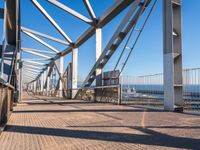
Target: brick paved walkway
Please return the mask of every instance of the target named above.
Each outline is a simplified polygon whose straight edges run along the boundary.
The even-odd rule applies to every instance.
[[[26,99],[21,102],[15,107],[14,112],[11,116],[6,129],[0,136],[0,150],[41,150],[45,149],[49,150],[72,149],[89,149],[93,150],[100,149],[113,150],[154,149],[200,149],[200,116],[174,113],[158,111],[146,110],[140,108],[107,104],[91,103],[75,100],[63,100],[43,97],[35,98],[27,96]]]

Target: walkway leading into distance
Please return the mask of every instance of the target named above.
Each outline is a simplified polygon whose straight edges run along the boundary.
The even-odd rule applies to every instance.
[[[0,150],[37,150],[50,149],[54,150],[65,149],[89,149],[93,150],[100,149],[117,149],[121,150],[136,149],[175,149],[179,148],[188,149],[196,149],[200,148],[200,116],[196,115],[182,114],[169,112],[146,110],[141,108],[99,103],[92,103],[76,100],[63,100],[54,98],[40,97],[38,98],[25,95],[25,100],[21,101],[15,108],[7,125],[6,130],[1,133],[0,138]]]

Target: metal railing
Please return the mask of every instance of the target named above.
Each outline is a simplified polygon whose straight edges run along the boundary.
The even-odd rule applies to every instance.
[[[164,74],[160,73],[158,74],[148,75],[133,77],[135,76],[123,76],[122,79],[122,102],[126,104],[146,105],[155,107],[159,107],[163,108],[164,91],[163,90],[163,75]],[[183,96],[185,103],[185,109],[191,110],[195,110],[200,111],[200,68],[194,68],[190,69],[184,69],[183,72]]]

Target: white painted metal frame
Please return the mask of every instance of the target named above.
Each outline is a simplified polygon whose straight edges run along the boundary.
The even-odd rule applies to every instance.
[[[49,59],[51,59],[51,57],[45,55],[37,52],[32,51],[27,49],[21,48],[22,51],[28,53],[32,54],[43,57]]]
[[[31,48],[29,48],[21,47],[21,50],[25,50],[30,51],[43,53],[50,54],[57,54],[54,52],[42,50],[39,50]]]
[[[72,9],[61,3],[56,0],[48,0],[48,1],[58,7],[72,15],[81,20],[89,24],[89,25],[93,25],[93,20],[91,20],[88,18],[77,12]]]
[[[95,20],[96,22],[97,18],[91,5],[89,1],[90,0],[83,0],[84,3],[90,15],[94,22]]]
[[[30,33],[26,31],[23,31],[23,33],[24,33],[30,37],[34,39],[40,43],[47,47],[56,53],[58,53],[60,52],[53,47],[42,40],[34,35],[35,34]]]
[[[65,45],[69,45],[69,43],[60,39],[50,36],[40,32],[27,28],[23,27],[21,27],[21,31],[24,32],[24,31],[37,35],[45,38],[51,40]]]
[[[69,43],[72,43],[72,41],[60,27],[53,19],[47,12],[38,2],[37,0],[32,0],[32,1],[38,9],[49,21],[60,33]]]

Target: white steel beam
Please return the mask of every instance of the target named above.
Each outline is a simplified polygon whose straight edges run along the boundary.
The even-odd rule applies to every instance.
[[[42,68],[47,66],[45,65],[41,65],[28,62],[23,62],[24,65],[30,65]]]
[[[58,53],[60,52],[53,47],[48,44],[39,38],[37,37],[33,34],[26,31],[23,31],[23,33],[24,33],[30,37],[34,39],[40,43],[47,47],[53,51],[57,53]]]
[[[32,66],[34,65],[23,64],[23,66],[24,66],[37,69],[44,69],[42,67]]]
[[[23,58],[22,61],[49,61],[49,59],[45,58]]]
[[[37,0],[32,0],[32,1],[34,4],[38,9],[49,21],[60,33],[69,43],[72,43],[72,41],[60,27],[53,19],[47,12],[38,2]]]
[[[28,70],[25,69],[26,72],[29,73],[36,75],[38,75],[38,73]]]
[[[91,25],[93,24],[93,21],[79,13],[70,8],[65,5],[61,3],[56,0],[48,0],[48,1],[58,7],[72,15],[81,20]]]
[[[43,53],[50,54],[56,54],[56,53],[51,51],[39,50],[31,48],[27,48],[23,47],[20,49],[31,51]]]
[[[23,67],[24,70],[30,70],[31,71],[40,73],[41,71],[42,70],[30,69],[32,68]]]
[[[69,45],[69,43],[63,40],[50,36],[40,32],[27,28],[23,27],[21,27],[22,32],[25,31],[26,31],[33,34],[40,36],[53,41],[66,45]]]
[[[34,79],[34,77],[26,76],[22,76],[23,79]]]
[[[46,65],[43,63],[34,61],[23,59],[21,60],[24,62],[25,62],[33,64],[42,65]]]
[[[47,56],[43,54],[42,54],[32,51],[25,49],[21,48],[22,51],[28,53],[32,54],[43,57],[49,59],[51,59],[51,57]]]
[[[83,0],[84,3],[90,15],[93,20],[97,20],[96,16],[93,10],[91,5],[90,4],[89,0]]]
[[[35,79],[36,74],[31,74],[27,72],[26,72],[22,75],[25,76],[34,77]]]
[[[23,77],[29,77],[33,79],[35,79],[36,76],[27,74],[24,74]]]

